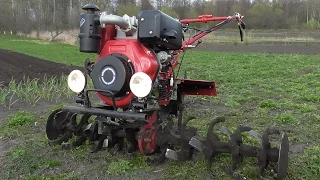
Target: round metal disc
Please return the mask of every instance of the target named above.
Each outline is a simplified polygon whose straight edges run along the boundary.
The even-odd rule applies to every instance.
[[[60,126],[59,128],[59,124],[64,121],[67,116],[68,116],[68,112],[61,109],[58,109],[56,110],[50,114],[47,120],[46,129],[46,133],[49,140],[55,140],[61,136],[64,132]]]
[[[289,154],[289,143],[287,135],[284,133],[282,133],[281,140],[281,142],[279,150],[278,170],[277,175],[277,179],[280,180],[285,178],[287,172],[288,166],[288,161],[289,157],[288,152]]]

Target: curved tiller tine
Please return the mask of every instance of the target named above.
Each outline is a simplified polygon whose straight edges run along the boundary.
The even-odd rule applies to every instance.
[[[287,173],[289,157],[288,152],[289,154],[289,142],[288,137],[285,133],[281,133],[281,142],[279,150],[279,158],[277,164],[277,171],[276,178],[277,180],[281,180],[285,178]]]
[[[191,145],[204,154],[206,158],[210,158],[210,155],[211,157],[214,150],[215,152],[215,148],[213,144],[215,144],[219,142],[220,140],[217,134],[213,132],[213,129],[215,125],[221,122],[223,122],[225,121],[225,117],[224,116],[220,117],[221,116],[217,117],[212,121],[210,123],[207,131],[207,135],[206,140],[205,140],[202,142],[194,138],[191,139],[189,143]],[[212,148],[214,149],[211,149]]]
[[[232,135],[231,131],[226,127],[225,126],[221,126],[220,129],[221,133],[222,132],[230,138],[228,139],[231,139],[231,135]]]
[[[249,134],[257,139],[258,139],[259,142],[262,143],[262,139],[260,134],[256,131],[252,129],[253,130],[251,130],[248,132]]]
[[[231,142],[233,142],[237,144],[239,147],[241,143],[242,145],[243,140],[242,142],[242,136],[241,134],[245,132],[249,132],[253,129],[249,126],[244,126],[241,125],[232,133],[231,138]]]
[[[259,175],[261,178],[264,172],[264,171],[267,167],[269,162],[276,163],[276,169],[274,169],[276,172],[275,178],[281,180],[286,176],[288,165],[288,161],[289,143],[287,135],[279,130],[274,128],[267,128],[262,137],[262,146],[259,159],[260,163],[259,168]],[[281,136],[281,142],[279,148],[273,147],[271,147],[271,144],[269,140],[269,136],[273,134],[276,134]]]
[[[79,124],[78,124],[75,122],[73,122],[73,126],[74,133],[78,136],[76,140],[77,141],[71,142],[73,143],[68,146],[65,147],[69,149],[70,149],[78,147],[84,143],[87,139],[87,136],[86,136],[84,131],[88,125],[89,123],[88,121],[91,116],[92,115],[84,114],[81,118]],[[77,120],[75,119],[74,119],[75,121]]]
[[[59,145],[63,143],[63,142],[67,142],[73,136],[73,132],[67,129],[66,127],[68,123],[69,122],[70,122],[72,117],[77,114],[73,114],[67,111],[65,111],[61,109],[57,109],[53,113],[52,112],[48,118],[46,126],[46,133],[49,140],[49,144],[52,145]]]
[[[187,125],[190,121],[196,118],[195,116],[191,116],[182,122],[179,134],[179,135],[176,136],[179,137],[179,145],[181,146],[181,150],[180,151],[176,151],[172,149],[167,148],[165,153],[165,157],[171,159],[175,160],[184,161],[191,159],[193,155],[194,148],[190,143],[191,139],[195,137],[197,132],[196,128],[192,127],[188,128]]]
[[[49,115],[49,116],[47,120],[46,127],[46,133],[49,140],[53,140],[58,138],[63,132],[61,128],[60,130],[56,125],[55,120],[55,118],[57,114],[62,112],[62,109],[58,109],[54,111]]]
[[[253,129],[249,126],[244,126],[240,125],[233,133],[231,136],[230,141],[230,149],[232,156],[232,160],[231,173],[235,174],[237,172],[235,172],[239,164],[243,161],[243,157],[240,153],[240,147],[243,142],[241,133],[242,134],[243,132],[247,132]]]

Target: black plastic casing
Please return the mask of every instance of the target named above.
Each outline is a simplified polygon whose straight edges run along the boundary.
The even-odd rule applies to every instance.
[[[101,30],[99,22],[99,15],[95,14],[95,11],[91,10],[89,10],[85,13],[81,14],[80,27],[79,40],[80,38],[80,52],[93,53],[98,53],[101,51],[100,50]]]
[[[182,46],[183,33],[182,30],[182,24],[177,20],[158,10],[144,10],[139,13],[138,18],[138,41],[143,44],[149,47],[153,47],[156,46],[162,50],[179,50]],[[174,34],[174,38],[167,36]]]

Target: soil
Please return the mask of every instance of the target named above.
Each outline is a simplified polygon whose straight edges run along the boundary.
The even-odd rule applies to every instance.
[[[58,76],[69,74],[76,67],[68,66],[63,64],[47,61],[37,58],[19,53],[14,52],[0,49],[0,86],[7,86],[13,78],[17,82],[22,81],[24,77],[28,77],[32,79],[38,78],[41,82],[45,76],[48,77],[60,77]],[[20,100],[15,103],[13,107],[10,109],[0,106],[0,122],[9,115],[14,113],[20,110],[27,110],[35,112],[44,111],[55,105],[51,102],[45,101],[39,101],[36,106],[31,106],[26,102]],[[2,164],[5,153],[9,151],[15,146],[19,144],[18,139],[0,139],[0,167],[2,167]]]
[[[22,80],[24,76],[32,78],[38,78],[41,80],[45,75],[48,77],[56,77],[63,74],[67,74],[76,67],[66,65],[43,60],[41,59],[10,51],[0,49],[0,85],[7,86],[11,79],[15,79],[17,83]],[[277,53],[309,54],[317,54],[320,48],[320,43],[311,45],[313,46],[299,45],[286,46],[280,44],[271,46],[265,45],[236,45],[214,44],[206,44],[204,43],[199,45],[199,47],[195,50],[203,50],[231,52],[254,52]],[[19,110],[44,111],[54,105],[53,102],[41,101],[35,106],[31,106],[21,100],[15,104],[15,108],[9,109],[0,106],[0,122],[10,114],[14,113]],[[0,139],[0,166],[6,152],[10,151],[14,147],[20,142],[16,139]],[[213,106],[208,102],[196,100],[189,103],[189,108],[196,107],[202,107],[199,109],[203,109]],[[223,107],[216,106],[215,109],[221,113],[224,113],[228,110]],[[294,148],[293,152],[299,153],[303,151],[303,145]]]
[[[16,82],[20,82],[24,77],[30,77],[30,79],[38,78],[41,81],[44,77],[45,74],[48,77],[57,77],[63,74],[69,74],[75,67],[49,61],[45,61],[34,57],[6,50],[0,50],[0,82],[3,86],[7,86],[13,78]]]

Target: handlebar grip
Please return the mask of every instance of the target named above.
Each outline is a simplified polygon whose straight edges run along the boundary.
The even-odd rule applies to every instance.
[[[239,27],[241,41],[243,41],[243,33],[241,25],[238,25],[238,29]]]

